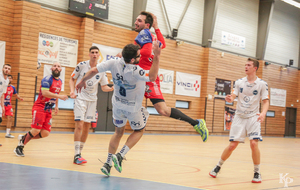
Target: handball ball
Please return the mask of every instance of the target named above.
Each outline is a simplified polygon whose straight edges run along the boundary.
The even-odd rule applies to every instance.
[[[40,69],[41,68],[41,64],[38,60],[37,65],[37,69]]]

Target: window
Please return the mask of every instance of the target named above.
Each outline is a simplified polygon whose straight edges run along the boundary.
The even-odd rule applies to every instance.
[[[189,109],[189,102],[187,101],[176,101],[175,107],[178,108]]]
[[[275,117],[275,111],[267,111],[266,116],[269,117]]]
[[[147,107],[147,111],[148,111],[150,115],[159,115],[159,114],[155,108],[153,107]]]

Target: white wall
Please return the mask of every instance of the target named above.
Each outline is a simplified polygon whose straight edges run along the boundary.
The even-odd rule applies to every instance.
[[[283,64],[288,64],[290,59],[294,60],[294,66],[298,67],[299,49],[300,24],[300,9],[292,6],[281,1],[276,1],[275,4],[273,15],[270,26],[265,55],[265,60],[272,61]]]
[[[212,47],[213,47],[233,52],[239,54],[255,57],[256,53],[257,30],[258,24],[259,4],[259,0],[221,0],[218,6],[217,14],[213,36],[213,40]],[[246,44],[245,49],[243,49],[231,46],[222,45],[221,42],[222,35],[222,31],[228,32],[236,35],[241,36],[246,38]]]

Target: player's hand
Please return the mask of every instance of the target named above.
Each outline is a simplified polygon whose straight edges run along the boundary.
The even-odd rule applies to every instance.
[[[123,58],[122,57],[122,55],[120,51],[115,57]]]
[[[225,98],[226,102],[232,103],[230,102],[234,101],[232,99],[232,95],[227,95]]]
[[[25,100],[24,99],[20,97],[19,100],[21,101]]]
[[[59,110],[59,108],[57,107],[55,107],[55,115],[57,115]]]
[[[64,100],[64,101],[68,99],[68,96],[66,95],[59,95],[59,99]]]
[[[262,123],[263,122],[265,118],[265,114],[263,113],[258,113],[260,114],[256,114],[259,116],[257,120],[258,122]]]
[[[70,95],[71,98],[75,99],[76,97],[75,92],[71,92]]]
[[[159,56],[161,52],[161,50],[160,43],[157,41],[153,41],[153,46],[152,50],[154,54],[155,55]]]
[[[84,88],[85,90],[86,86],[86,83],[84,82],[82,82],[82,79],[75,87],[77,91],[77,92],[81,92],[81,89]]]
[[[151,14],[153,18],[153,22],[152,26],[154,29],[158,29],[157,17],[152,13]]]
[[[111,91],[115,90],[114,89],[114,86],[113,86],[109,88],[111,88],[110,92]]]

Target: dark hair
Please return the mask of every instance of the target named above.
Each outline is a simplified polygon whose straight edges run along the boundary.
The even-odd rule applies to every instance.
[[[5,65],[9,66],[10,67],[12,66],[9,64],[4,64],[3,67],[3,69]]]
[[[154,20],[151,13],[149,12],[143,11],[139,14],[142,15],[146,16],[145,23],[149,23],[150,24],[149,28],[150,30],[153,24],[153,20]]]
[[[129,44],[125,46],[122,51],[122,56],[124,60],[126,63],[130,63],[130,62],[132,58],[136,58],[137,54],[137,53],[140,48],[138,45],[130,44]]]
[[[11,75],[9,75],[7,76],[13,78],[13,76]]]
[[[250,58],[248,58],[248,62],[249,61],[253,62],[253,66],[258,68],[255,70],[257,71],[259,67],[259,63],[258,60]]]
[[[92,50],[97,49],[99,52],[99,48],[96,46],[92,46],[89,50],[90,53],[91,51]]]

